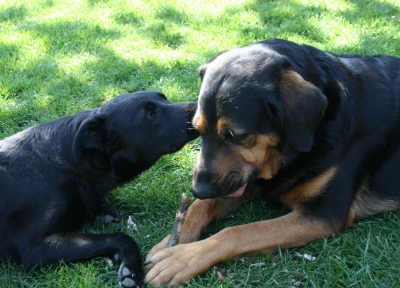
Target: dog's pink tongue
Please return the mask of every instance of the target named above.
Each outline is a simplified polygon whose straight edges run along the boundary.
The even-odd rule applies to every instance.
[[[228,197],[237,197],[241,196],[244,192],[247,185],[247,183],[246,183],[242,186],[236,191],[228,195]]]

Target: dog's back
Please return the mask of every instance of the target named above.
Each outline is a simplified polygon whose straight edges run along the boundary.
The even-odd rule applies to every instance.
[[[47,235],[61,231],[74,231],[82,225],[86,217],[94,216],[99,207],[94,208],[89,215],[90,207],[83,205],[82,196],[84,192],[82,187],[90,185],[88,181],[81,177],[76,177],[79,173],[77,167],[74,166],[71,144],[78,128],[82,121],[89,115],[90,111],[85,111],[72,116],[65,117],[29,128],[0,141],[0,218],[4,220],[0,225],[0,259],[4,259],[6,255],[12,257],[11,262],[22,262],[17,256],[22,252],[20,247],[29,247],[29,241],[43,238]],[[96,203],[95,199],[88,199],[88,204],[92,201]],[[43,227],[38,229],[38,224]],[[70,154],[64,152],[70,150]],[[70,211],[73,206],[74,211]]]
[[[234,259],[243,254],[274,252],[280,249],[303,245],[349,228],[356,220],[385,211],[400,209],[400,183],[397,178],[400,170],[400,59],[389,56],[336,55],[312,47],[278,39],[272,39],[221,53],[199,68],[202,84],[199,95],[199,106],[193,123],[202,136],[202,144],[193,177],[193,195],[198,198],[190,207],[181,235],[181,245],[165,249],[165,240],[156,245],[149,254],[146,262],[150,270],[145,277],[153,286],[177,286],[219,262]],[[203,229],[215,218],[227,215],[253,196],[273,199],[286,205],[292,211],[278,218],[227,228],[197,243]],[[220,198],[230,198],[226,202]]]

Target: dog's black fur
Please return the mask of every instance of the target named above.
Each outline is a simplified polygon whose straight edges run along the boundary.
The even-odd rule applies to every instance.
[[[198,69],[202,81],[194,123],[201,136],[202,143],[198,161],[194,169],[193,184],[193,195],[198,198],[190,207],[181,233],[179,245],[165,249],[165,240],[153,248],[145,262],[148,266],[147,281],[156,286],[178,286],[219,262],[231,260],[248,253],[265,253],[303,245],[349,228],[358,220],[386,211],[400,210],[400,183],[398,179],[400,168],[400,58],[387,55],[370,56],[352,55],[337,55],[309,46],[278,39],[270,39],[219,54]],[[215,218],[223,217],[250,199],[260,197],[281,203],[291,209],[289,213],[278,218],[226,228],[210,237],[197,242],[203,229]]]
[[[122,185],[153,165],[163,155],[177,151],[187,142],[197,137],[190,123],[196,108],[197,103],[172,103],[166,100],[165,95],[155,92],[139,92],[119,96],[97,109],[84,111],[57,120],[32,127],[0,141],[0,259],[9,259],[13,262],[22,264],[28,270],[36,266],[56,264],[61,260],[68,262],[88,259],[99,256],[113,257],[121,262],[119,276],[122,287],[139,287],[143,276],[141,256],[136,242],[130,237],[122,233],[115,233],[95,235],[76,232],[87,218],[99,215],[107,222],[118,217],[118,213],[105,197],[113,188]]]

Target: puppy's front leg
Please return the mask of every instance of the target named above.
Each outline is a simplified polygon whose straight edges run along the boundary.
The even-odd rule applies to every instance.
[[[119,232],[106,234],[88,234],[63,232],[46,237],[40,244],[31,244],[25,247],[30,253],[20,253],[21,261],[26,270],[30,270],[39,262],[42,266],[56,264],[62,260],[66,263],[89,259],[102,256],[113,258],[121,263],[118,274],[121,286],[126,287],[140,287],[143,278],[142,263],[139,249],[135,241],[127,235]]]
[[[280,248],[288,248],[303,245],[331,234],[333,231],[326,221],[307,218],[299,212],[294,211],[280,218],[227,228],[207,239],[189,244],[180,244],[174,247],[164,249],[147,259],[147,262],[152,264],[153,268],[146,274],[146,280],[150,285],[160,287],[176,287],[183,284],[192,278],[200,274],[214,265],[220,262],[231,260],[243,254],[252,253],[263,253],[276,251]]]

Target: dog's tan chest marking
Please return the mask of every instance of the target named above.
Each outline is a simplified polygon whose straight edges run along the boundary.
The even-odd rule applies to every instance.
[[[332,167],[327,170],[318,176],[314,178],[310,181],[300,185],[292,189],[287,193],[281,197],[281,200],[290,207],[295,208],[299,204],[308,200],[318,195],[323,192],[323,190],[336,173],[337,167]]]

